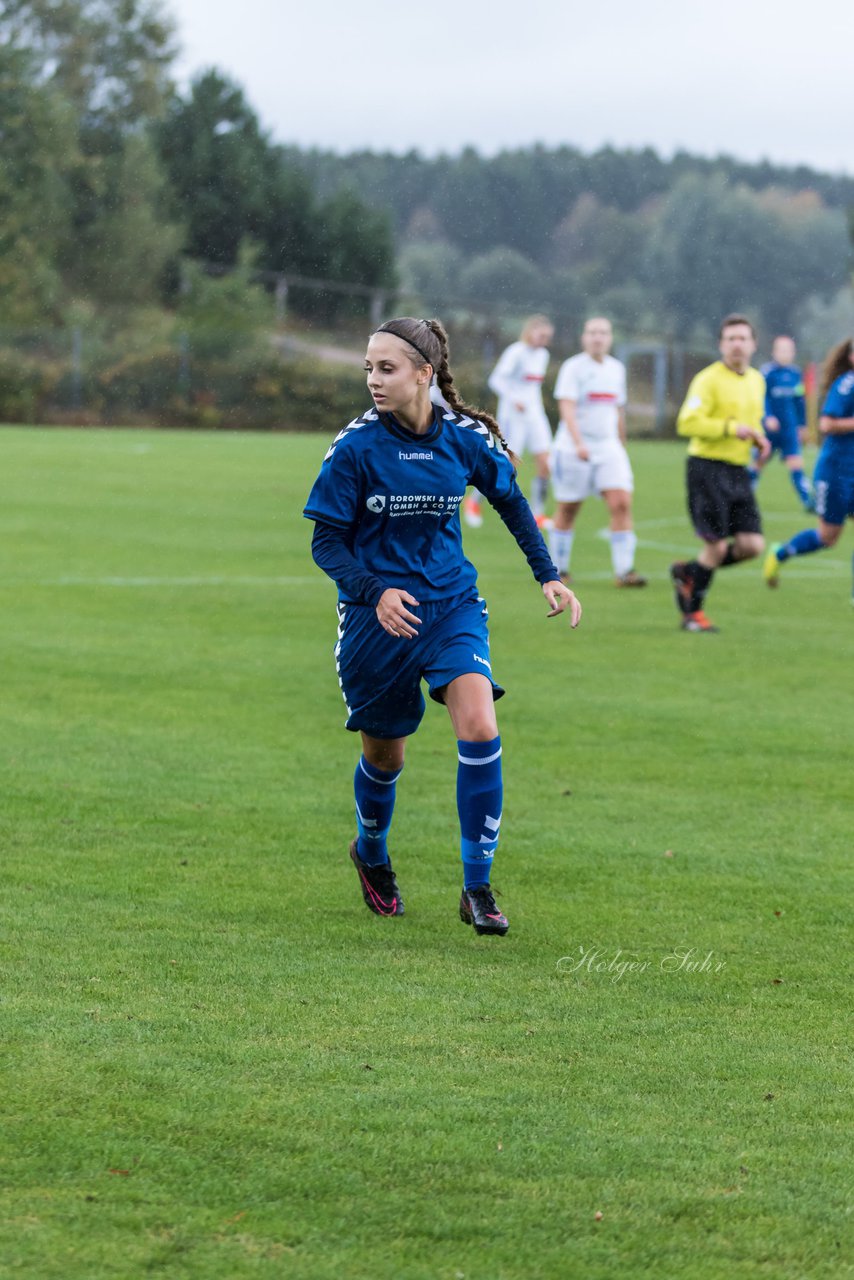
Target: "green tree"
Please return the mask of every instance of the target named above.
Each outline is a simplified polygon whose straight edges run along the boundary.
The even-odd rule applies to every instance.
[[[147,134],[127,138],[120,151],[104,160],[99,171],[99,199],[92,218],[81,226],[65,262],[66,275],[74,290],[109,306],[130,307],[156,303],[161,298],[167,265],[176,259],[181,245],[181,230],[166,218],[167,185],[152,142]]]
[[[248,236],[261,240],[271,215],[270,198],[278,172],[272,148],[240,86],[213,69],[194,80],[187,100],[174,94],[164,121],[157,127],[158,149],[169,176],[175,208],[186,228],[185,250],[190,256],[215,264],[234,265],[241,242]]]
[[[76,110],[83,132],[109,135],[136,129],[142,121],[156,118],[164,108],[170,85],[169,69],[175,55],[173,24],[156,0],[4,0],[0,16],[0,34],[11,47],[25,48],[37,66],[39,81],[53,85]]]
[[[531,309],[542,306],[545,289],[544,277],[534,262],[514,250],[504,247],[498,247],[471,260],[460,275],[460,295],[475,307],[520,307]]]
[[[0,34],[11,52],[27,59],[30,92],[50,95],[53,103],[63,103],[65,154],[58,166],[68,198],[67,228],[44,241],[54,283],[60,274],[69,287],[105,303],[146,300],[156,295],[165,258],[174,251],[176,239],[165,213],[159,163],[145,137],[152,120],[164,109],[168,87],[168,67],[174,55],[171,25],[153,0],[4,0],[0,23]],[[29,226],[39,226],[38,200],[29,192]]]
[[[816,195],[797,196],[772,190],[758,194],[742,184],[733,187],[722,172],[706,177],[686,173],[665,198],[654,219],[644,255],[643,278],[650,288],[659,291],[667,321],[675,333],[713,335],[722,316],[731,310],[748,310],[769,329],[792,328],[799,303],[812,293],[830,294],[847,280],[849,255],[842,211],[828,211]]]
[[[57,262],[63,245],[69,241],[71,229],[70,171],[75,159],[76,141],[73,114],[53,88],[38,84],[32,63],[24,50],[0,46],[0,263],[0,321],[5,327],[36,324],[56,314],[63,288]]]
[[[184,263],[181,297],[176,313],[176,326],[180,334],[186,334],[193,357],[205,361],[237,359],[257,342],[260,336],[271,328],[272,314],[270,299],[258,284],[254,250],[248,244],[240,248],[235,268],[218,276],[212,275],[198,263]]]
[[[456,248],[445,241],[438,241],[410,243],[402,250],[398,262],[401,289],[405,297],[417,299],[425,311],[440,313],[449,303],[459,300],[459,276],[463,263],[462,255]]]

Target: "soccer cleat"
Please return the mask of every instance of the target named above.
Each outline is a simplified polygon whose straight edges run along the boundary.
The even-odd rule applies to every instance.
[[[645,587],[648,581],[646,577],[642,576],[633,569],[616,578],[614,583],[618,587]]]
[[[483,517],[480,504],[476,499],[469,497],[465,499],[463,511],[465,522],[470,528],[480,528],[483,523]]]
[[[553,520],[545,514],[542,514],[535,516],[535,521],[541,532],[551,530],[553,526]]]
[[[505,935],[509,928],[509,922],[497,906],[489,884],[470,889],[463,888],[459,908],[461,921],[466,924],[473,925],[477,934]]]
[[[565,585],[570,585],[573,579],[571,573],[567,571],[559,573],[559,580]]]
[[[763,576],[767,585],[772,588],[776,588],[779,584],[779,574],[782,561],[778,558],[778,553],[781,547],[781,543],[773,543],[766,555],[763,565]]]
[[[687,614],[683,618],[681,626],[683,630],[694,632],[717,633],[720,629],[710,621],[702,610],[698,610]]]
[[[404,905],[390,861],[373,867],[361,861],[357,851],[357,840],[353,840],[349,851],[358,873],[364,901],[369,910],[381,916],[395,916],[404,914]]]
[[[674,593],[677,606],[681,613],[688,614],[693,596],[694,586],[693,578],[687,571],[687,562],[674,562],[670,567],[670,575],[674,588]]]

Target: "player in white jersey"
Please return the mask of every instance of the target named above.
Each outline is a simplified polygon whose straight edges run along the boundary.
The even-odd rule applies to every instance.
[[[617,586],[642,587],[648,581],[634,570],[634,558],[637,540],[632,527],[633,475],[625,445],[626,374],[624,365],[609,354],[613,338],[610,321],[600,317],[587,320],[582,337],[583,352],[564,362],[559,372],[555,390],[561,418],[551,451],[551,474],[556,507],[550,542],[551,555],[564,581],[568,581],[575,520],[585,498],[599,493],[608,507],[612,562]]]
[[[533,315],[525,321],[519,340],[505,349],[488,380],[489,387],[498,397],[497,417],[509,448],[520,458],[530,450],[537,465],[530,504],[539,528],[546,526],[545,506],[548,492],[549,468],[549,453],[552,442],[552,432],[542,402],[542,386],[549,361],[548,345],[554,332],[551,322],[544,315]],[[464,507],[464,517],[470,526],[479,527],[482,522],[479,494],[472,490]]]

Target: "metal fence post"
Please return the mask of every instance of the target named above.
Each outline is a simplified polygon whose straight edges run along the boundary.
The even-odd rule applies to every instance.
[[[190,372],[189,355],[190,347],[188,334],[183,330],[178,336],[179,359],[178,378],[178,390],[180,395],[185,397],[189,395],[190,385]]]
[[[370,323],[375,330],[382,322],[385,303],[385,290],[377,289],[371,293],[370,310]]]
[[[78,411],[81,407],[82,399],[82,330],[80,326],[75,326],[72,330],[71,375],[71,408]]]
[[[282,275],[276,276],[275,291],[275,315],[276,321],[280,323],[284,321],[287,312],[288,284],[286,277]]]

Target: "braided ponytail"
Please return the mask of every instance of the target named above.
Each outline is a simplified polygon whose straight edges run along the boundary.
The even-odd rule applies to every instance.
[[[487,426],[492,434],[509,453],[509,449],[496,419],[488,412],[480,408],[467,405],[461,398],[455,386],[448,362],[449,348],[447,333],[439,320],[433,319],[426,321],[440,346],[440,364],[434,370],[440,391],[454,411],[472,417]]]
[[[449,352],[448,335],[440,321],[436,319],[425,320],[408,317],[403,317],[385,321],[376,332],[387,332],[402,339],[414,349],[412,357],[413,363],[419,363],[418,357],[432,366],[440,391],[454,412],[466,415],[486,425],[493,436],[497,439],[516,465],[517,460],[509,449],[496,419],[485,410],[467,405],[461,398],[454,384],[448,361]]]

